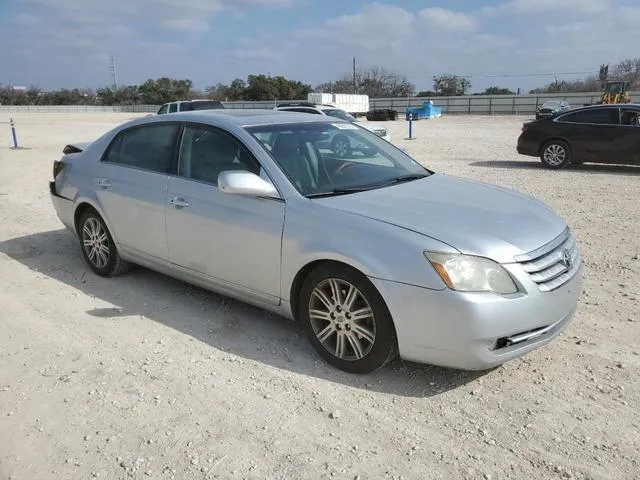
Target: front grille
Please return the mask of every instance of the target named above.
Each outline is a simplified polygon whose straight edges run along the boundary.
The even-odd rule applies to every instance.
[[[547,245],[531,253],[516,257],[516,259],[521,265],[525,272],[527,272],[534,283],[536,283],[540,291],[545,292],[549,292],[557,289],[573,278],[580,268],[581,258],[574,238],[567,229],[563,234]]]

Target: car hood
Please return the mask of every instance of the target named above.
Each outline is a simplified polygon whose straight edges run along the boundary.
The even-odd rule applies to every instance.
[[[328,207],[377,220],[419,233],[445,243],[466,254],[485,256],[501,263],[515,262],[514,257],[537,249],[560,235],[566,227],[565,222],[543,203],[532,197],[509,189],[441,174],[434,174],[426,178],[389,187],[314,200]]]

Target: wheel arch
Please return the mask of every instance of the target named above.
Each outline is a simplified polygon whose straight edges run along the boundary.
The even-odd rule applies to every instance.
[[[299,297],[305,280],[312,271],[323,265],[332,265],[342,267],[351,270],[355,273],[368,279],[367,273],[361,268],[341,260],[327,258],[311,260],[300,268],[292,281],[289,293],[289,301],[293,318],[299,322]],[[390,312],[386,300],[380,291],[371,283],[372,287],[376,290],[380,297],[391,318]]]
[[[548,144],[555,141],[557,142],[561,142],[567,145],[570,154],[572,154],[572,150],[573,150],[570,142],[565,138],[561,136],[552,136],[554,137],[547,138],[543,140],[540,144],[539,150],[538,152],[538,156],[542,155],[544,150]]]
[[[101,208],[93,202],[85,198],[80,199],[76,200],[76,204],[73,217],[75,233],[79,236],[79,227],[78,223],[81,217],[86,211],[90,210],[94,210],[101,218],[104,222],[117,246],[118,242],[114,235],[114,232],[107,218]]]
[[[318,259],[309,262],[298,271],[292,283],[290,293],[290,305],[294,320],[299,322],[299,298],[305,280],[312,271],[321,266],[326,265],[332,265],[348,269],[369,281],[368,275],[359,268],[343,261],[332,259]],[[393,340],[397,349],[397,331],[394,318],[391,314],[388,304],[382,293],[371,281],[370,286],[376,291],[380,298],[388,316],[391,321],[391,327],[393,330]]]

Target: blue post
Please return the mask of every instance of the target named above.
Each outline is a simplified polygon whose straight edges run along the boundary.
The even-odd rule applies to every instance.
[[[12,134],[13,142],[14,146],[13,147],[14,149],[18,149],[17,137],[16,134],[14,121],[11,117],[10,121],[10,125]]]

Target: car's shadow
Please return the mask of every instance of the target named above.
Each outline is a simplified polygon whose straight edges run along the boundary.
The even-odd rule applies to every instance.
[[[31,269],[115,306],[86,311],[90,316],[117,319],[128,316],[141,315],[188,335],[218,350],[296,373],[346,385],[356,388],[395,394],[410,397],[429,397],[460,387],[482,376],[488,372],[471,372],[414,364],[399,360],[368,375],[347,374],[328,365],[316,353],[308,342],[300,325],[287,319],[137,266],[125,275],[107,279],[94,275],[83,262],[77,241],[68,230],[60,229],[15,238],[0,242],[0,252]]]
[[[587,163],[578,165],[570,165],[560,171],[567,171],[579,173],[594,174],[634,175],[640,175],[640,166],[621,165],[613,164],[594,164]],[[533,160],[529,161],[525,160],[501,160],[473,161],[467,159],[465,160],[470,161],[469,166],[505,169],[526,169],[535,170],[554,171],[547,167],[540,161]]]

